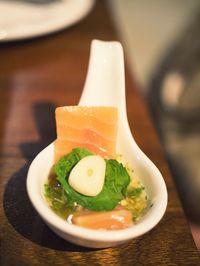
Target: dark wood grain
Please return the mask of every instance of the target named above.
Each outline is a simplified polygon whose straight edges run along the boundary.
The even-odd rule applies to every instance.
[[[1,251],[1,265],[82,265],[200,265],[200,260],[189,229],[188,224],[179,201],[176,190],[164,158],[162,150],[144,102],[138,92],[137,87],[126,70],[127,105],[129,122],[134,136],[138,144],[155,163],[163,174],[166,182],[169,194],[169,201],[167,210],[163,219],[155,228],[145,235],[119,247],[95,250],[79,247],[64,241],[48,229],[32,207],[27,196],[25,184],[28,167],[36,154],[55,138],[55,131],[54,110],[56,106],[72,105],[78,102],[83,86],[86,73],[89,55],[90,43],[92,39],[113,40],[118,39],[113,29],[106,9],[102,1],[98,1],[92,13],[80,23],[64,31],[45,37],[33,40],[0,45],[0,145],[1,153],[0,162],[1,166],[0,187],[1,203],[0,207]]]

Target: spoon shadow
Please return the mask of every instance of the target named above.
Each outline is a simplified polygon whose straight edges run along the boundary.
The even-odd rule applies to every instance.
[[[37,244],[51,249],[63,251],[72,251],[77,252],[82,251],[90,251],[91,249],[74,245],[64,240],[52,232],[43,221],[34,209],[28,197],[26,189],[26,183],[27,173],[32,160],[38,153],[56,138],[55,121],[51,118],[54,117],[55,106],[51,103],[38,103],[33,106],[33,111],[36,124],[40,137],[40,142],[21,143],[19,147],[26,161],[25,165],[11,177],[6,186],[3,199],[4,211],[9,222],[19,234]]]

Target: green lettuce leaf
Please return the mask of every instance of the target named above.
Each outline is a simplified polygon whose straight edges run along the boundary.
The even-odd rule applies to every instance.
[[[86,208],[91,210],[98,211],[106,211],[114,209],[118,203],[125,195],[127,187],[130,181],[130,176],[124,166],[115,160],[106,160],[106,169],[105,180],[103,188],[101,192],[97,196],[93,197],[86,196],[81,194],[77,192],[69,185],[68,180],[69,174],[72,169],[78,162],[80,160],[86,156],[90,155],[91,153],[85,149],[76,148],[71,153],[61,158],[58,162],[55,167],[55,171],[58,180],[61,184],[68,198],[72,201],[76,202]]]

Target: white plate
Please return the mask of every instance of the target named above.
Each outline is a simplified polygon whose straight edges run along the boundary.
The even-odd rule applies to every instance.
[[[54,32],[68,27],[77,22],[86,16],[92,8],[94,4],[94,0],[61,0],[53,1],[47,4],[31,3],[31,1],[11,1],[5,0],[0,2],[0,41],[10,41],[30,38]]]

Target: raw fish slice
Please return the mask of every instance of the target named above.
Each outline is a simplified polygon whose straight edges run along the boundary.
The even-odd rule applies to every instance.
[[[113,132],[112,137],[109,138],[105,136],[99,135],[99,133],[91,129],[85,129],[83,130],[71,127],[61,124],[59,124],[59,126],[57,130],[57,135],[58,133],[59,137],[60,140],[65,139],[63,140],[67,139],[73,141],[78,139],[78,140],[82,142],[86,139],[90,140],[91,145],[92,144],[98,143],[101,145],[99,146],[106,147],[107,145],[111,148],[115,144],[115,140],[114,142],[113,138],[116,134],[117,133]]]
[[[57,141],[56,139],[55,143],[55,161],[59,160],[60,157],[70,152],[74,148],[80,147],[89,149],[91,151],[101,156],[111,158],[115,157],[116,151],[117,125],[118,116],[117,108],[113,107],[94,107],[72,106],[59,107],[56,110]]]
[[[75,214],[72,219],[72,222],[77,225],[88,228],[93,229],[94,229],[114,230],[127,228],[133,225],[132,215],[130,211],[121,209],[122,210],[116,210],[105,212],[84,212]]]

